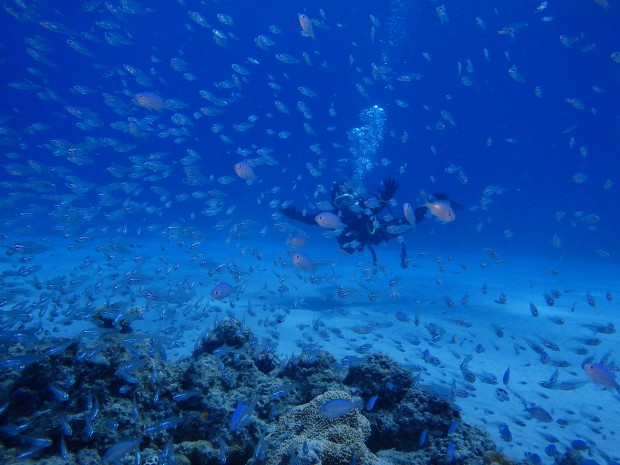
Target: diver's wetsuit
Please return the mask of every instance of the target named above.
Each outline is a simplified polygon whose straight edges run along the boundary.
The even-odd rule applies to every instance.
[[[397,235],[387,232],[387,227],[392,225],[396,226],[409,224],[404,218],[396,218],[388,222],[383,221],[377,217],[392,198],[398,186],[397,182],[392,179],[387,179],[379,191],[378,200],[378,205],[372,208],[366,207],[358,196],[349,190],[341,191],[341,186],[335,185],[332,190],[332,204],[334,208],[333,213],[337,214],[342,222],[346,225],[342,232],[336,237],[341,249],[350,254],[363,251],[366,246],[371,253],[374,267],[377,265],[377,257],[373,246],[388,241]],[[315,217],[316,213],[304,215],[292,206],[281,210],[284,215],[290,218],[307,224],[316,225]],[[406,254],[406,247],[403,242],[401,253],[401,265],[404,269],[408,266],[409,260]],[[416,223],[419,212],[423,217],[425,211],[416,212]],[[375,220],[380,225],[375,227]]]
[[[388,227],[410,225],[404,217],[395,218],[389,221],[382,221],[378,216],[393,197],[399,184],[393,179],[388,179],[383,182],[383,187],[379,190],[378,205],[371,207],[364,205],[364,200],[357,195],[350,189],[341,190],[341,186],[335,184],[332,190],[332,213],[337,214],[345,226],[342,232],[336,237],[341,248],[348,253],[361,252],[366,247],[370,250],[375,267],[377,263],[377,257],[373,246],[390,240],[398,235],[387,232]],[[292,206],[280,210],[284,215],[290,218],[306,224],[317,225],[315,218],[316,213],[304,214]],[[427,204],[413,209],[415,225],[431,215]],[[449,202],[452,209],[459,209],[463,206],[452,201],[444,193],[436,193],[428,198]],[[402,241],[401,248],[401,268],[407,268],[410,260],[407,254],[406,245]],[[376,221],[378,227],[374,226]]]

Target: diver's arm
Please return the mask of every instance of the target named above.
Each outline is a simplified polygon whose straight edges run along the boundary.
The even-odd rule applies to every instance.
[[[394,178],[389,178],[383,181],[383,187],[379,191],[380,196],[379,199],[381,202],[386,203],[390,201],[393,197],[398,187],[398,183]]]
[[[301,222],[305,224],[313,225],[317,225],[317,224],[313,215],[306,215],[302,212],[298,211],[293,205],[288,206],[288,207],[280,209],[281,213],[282,213],[287,217],[294,220]]]
[[[338,197],[339,193],[339,189],[340,187],[335,181],[332,185],[331,193],[331,197],[332,205],[337,197]]]
[[[384,179],[382,188],[379,189],[379,198],[380,206],[372,210],[375,214],[383,210],[383,209],[389,202],[393,197],[398,187],[398,184],[396,180],[392,178],[389,178],[385,180]]]

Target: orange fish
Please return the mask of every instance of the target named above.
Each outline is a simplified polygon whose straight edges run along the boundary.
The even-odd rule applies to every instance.
[[[234,165],[234,169],[236,173],[240,178],[245,180],[249,183],[251,183],[258,180],[258,178],[254,172],[253,168],[245,161],[240,161]]]
[[[427,201],[424,205],[429,210],[432,215],[436,217],[438,221],[445,223],[451,222],[455,220],[455,213],[449,201],[440,200],[436,200],[432,202]]]
[[[131,119],[130,120],[128,124],[128,130],[130,134],[134,137],[143,139],[147,139],[146,138],[140,127],[139,123],[135,120]]]
[[[160,111],[168,108],[168,107],[164,100],[157,94],[153,92],[140,92],[135,95],[135,101],[141,106],[150,110]]]
[[[300,25],[305,35],[313,39],[315,39],[312,23],[310,19],[307,15],[299,13],[298,12],[298,17]]]
[[[298,247],[305,247],[309,244],[306,238],[299,236],[294,236],[289,238],[288,242],[291,246]]]
[[[314,268],[314,265],[307,255],[301,252],[295,252],[292,257],[294,265],[301,270],[308,271]]]
[[[620,393],[620,385],[615,381],[615,377],[613,371],[607,366],[601,363],[588,363],[583,365],[583,369],[590,379],[594,382],[606,388],[611,388],[615,389]]]
[[[315,220],[321,227],[328,229],[335,229],[333,230],[344,228],[346,225],[342,223],[338,216],[333,213],[329,212],[322,212],[316,215]]]

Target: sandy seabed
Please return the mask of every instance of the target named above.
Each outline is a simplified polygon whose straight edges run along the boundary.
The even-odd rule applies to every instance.
[[[571,447],[572,440],[581,439],[589,445],[586,454],[600,463],[620,456],[616,419],[620,417],[620,393],[592,383],[581,368],[585,360],[614,362],[620,352],[620,337],[600,328],[618,327],[618,264],[602,259],[589,262],[471,254],[447,256],[410,251],[411,262],[406,270],[401,269],[396,247],[379,248],[379,269],[370,268],[367,255],[346,256],[332,245],[312,249],[315,266],[309,271],[295,269],[284,245],[263,243],[260,250],[240,245],[233,254],[204,257],[198,252],[168,244],[146,243],[135,249],[124,240],[112,259],[92,245],[71,251],[46,241],[46,249],[25,264],[22,255],[9,256],[2,265],[4,272],[24,266],[42,266],[28,278],[5,276],[3,282],[32,289],[32,279],[45,284],[61,276],[80,280],[80,289],[96,289],[96,305],[133,298],[131,306],[141,309],[142,317],[132,322],[132,328],[141,332],[167,334],[169,359],[189,357],[197,340],[223,316],[233,315],[259,336],[277,341],[277,353],[284,357],[320,349],[330,351],[337,359],[350,361],[374,353],[386,354],[412,371],[420,382],[453,399],[466,422],[484,427],[506,455],[521,460],[526,452],[535,452],[545,459],[545,447],[553,440],[561,452]],[[45,313],[41,320],[44,329],[56,337],[74,336],[94,326],[92,321],[75,320],[61,314]],[[170,303],[163,314],[158,295],[181,286],[188,288],[189,301]],[[235,290],[225,299],[217,301],[210,297],[210,290],[220,282],[229,282]],[[574,383],[575,389],[546,389],[539,385],[556,375],[558,383]],[[525,412],[525,407],[541,407],[553,417],[551,422],[542,421]],[[505,436],[505,424],[513,435],[510,443]]]

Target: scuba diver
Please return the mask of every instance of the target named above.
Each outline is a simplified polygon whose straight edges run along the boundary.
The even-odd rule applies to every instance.
[[[342,227],[342,231],[337,235],[337,240],[342,250],[350,254],[363,251],[365,247],[370,251],[373,261],[373,266],[377,266],[377,257],[373,246],[386,242],[411,228],[428,216],[435,216],[442,221],[452,221],[454,217],[452,207],[458,207],[442,194],[435,194],[430,201],[419,207],[412,210],[412,214],[407,217],[396,217],[391,213],[380,215],[386,207],[391,211],[391,201],[398,187],[398,183],[393,179],[386,179],[378,191],[378,195],[365,199],[348,183],[340,185],[334,184],[331,194],[331,204],[333,208],[330,212]],[[316,213],[305,214],[297,210],[293,205],[280,210],[286,217],[311,225],[317,225]],[[406,244],[401,242],[401,268],[407,268],[410,260],[406,251]]]

